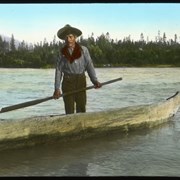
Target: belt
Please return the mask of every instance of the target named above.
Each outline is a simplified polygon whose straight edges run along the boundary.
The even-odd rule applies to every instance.
[[[64,77],[77,77],[84,76],[86,74],[84,72],[80,74],[74,74],[70,73],[72,74],[68,73],[64,73]]]

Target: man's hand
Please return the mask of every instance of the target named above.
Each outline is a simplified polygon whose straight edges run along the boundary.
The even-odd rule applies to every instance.
[[[59,98],[61,95],[61,93],[59,89],[57,89],[54,91],[53,98],[55,99],[59,99]]]
[[[102,87],[101,83],[97,81],[94,85],[95,85],[95,89],[101,88]]]

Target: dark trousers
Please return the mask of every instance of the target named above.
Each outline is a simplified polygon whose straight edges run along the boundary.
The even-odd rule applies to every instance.
[[[65,109],[66,114],[70,114],[74,113],[74,112],[76,108],[76,113],[82,112],[86,112],[86,91],[81,91],[83,92],[76,93],[72,95],[65,96],[63,97]],[[81,74],[83,75],[64,75],[62,85],[62,90],[63,94],[66,93],[74,91],[81,89],[86,88],[86,78],[85,74]]]

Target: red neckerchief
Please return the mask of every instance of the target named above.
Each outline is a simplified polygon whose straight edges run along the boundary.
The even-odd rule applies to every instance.
[[[77,59],[81,57],[81,50],[82,50],[81,46],[77,43],[75,43],[75,47],[72,53],[72,56],[70,53],[68,49],[68,46],[66,45],[61,49],[61,53],[65,56],[68,61],[70,61],[71,64],[75,59]]]

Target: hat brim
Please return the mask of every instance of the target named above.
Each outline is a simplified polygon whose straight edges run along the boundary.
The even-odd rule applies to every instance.
[[[59,29],[57,33],[57,35],[60,39],[65,40],[66,36],[69,34],[73,34],[77,36],[77,37],[81,35],[82,33],[79,29],[72,27],[64,27],[60,29]]]

